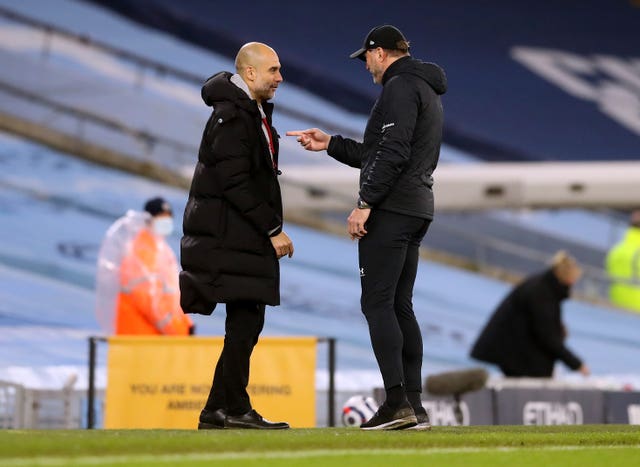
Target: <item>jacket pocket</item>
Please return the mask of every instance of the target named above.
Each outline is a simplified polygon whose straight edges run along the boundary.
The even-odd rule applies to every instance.
[[[250,252],[263,255],[267,253],[267,245],[270,246],[270,241],[266,235],[261,234],[253,224],[252,224],[235,209],[230,206],[225,205],[226,211],[225,221],[224,247],[232,250]]]
[[[211,237],[220,240],[224,235],[226,229],[224,211],[224,202],[218,198],[190,198],[185,210],[185,217],[184,228],[185,234]]]

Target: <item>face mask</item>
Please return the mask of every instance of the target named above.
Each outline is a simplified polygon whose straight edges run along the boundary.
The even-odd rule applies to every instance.
[[[174,226],[172,217],[160,217],[155,219],[154,219],[152,227],[153,232],[157,235],[162,236],[166,236],[170,235],[173,231]]]

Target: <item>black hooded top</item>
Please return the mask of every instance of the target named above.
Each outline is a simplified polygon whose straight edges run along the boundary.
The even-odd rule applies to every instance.
[[[362,143],[337,135],[332,137],[328,149],[328,154],[340,162],[360,169],[360,198],[375,208],[428,219],[433,219],[434,205],[432,175],[438,161],[442,135],[443,119],[443,110],[440,96],[447,90],[446,77],[442,68],[432,63],[426,63],[408,56],[397,60],[388,67],[382,78],[383,89],[371,112]]]

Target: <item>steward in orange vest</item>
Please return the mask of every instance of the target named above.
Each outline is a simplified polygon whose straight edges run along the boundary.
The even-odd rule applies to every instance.
[[[180,292],[178,282],[179,272],[175,255],[164,238],[173,230],[172,212],[168,203],[162,198],[154,198],[145,203],[145,210],[152,216],[129,245],[120,265],[120,289],[118,297],[115,325],[115,333],[119,335],[188,335],[193,333],[194,327],[190,318],[184,314],[180,306]]]

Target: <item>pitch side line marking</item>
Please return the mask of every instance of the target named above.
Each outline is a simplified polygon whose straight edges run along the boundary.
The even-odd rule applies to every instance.
[[[605,445],[583,446],[546,446],[521,448],[517,447],[457,448],[392,449],[354,449],[332,450],[328,449],[297,451],[240,452],[218,453],[193,453],[156,455],[152,454],[112,456],[85,456],[12,458],[2,460],[3,467],[15,467],[31,465],[44,466],[58,466],[79,465],[126,464],[131,462],[168,463],[187,461],[232,460],[265,458],[274,459],[294,459],[316,457],[337,457],[341,456],[369,454],[380,455],[420,455],[424,456],[444,454],[493,452],[552,451],[576,451],[610,449],[640,448],[640,444],[636,445]]]

